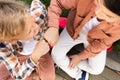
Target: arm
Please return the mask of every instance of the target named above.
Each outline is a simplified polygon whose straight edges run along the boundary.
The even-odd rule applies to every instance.
[[[41,41],[39,41],[37,45],[32,53],[32,54],[26,61],[21,64],[20,63],[17,57],[9,51],[5,52],[1,52],[0,57],[2,53],[3,54],[2,59],[3,59],[2,61],[5,65],[9,71],[12,77],[13,77],[18,80],[24,80],[25,78],[29,76],[36,67],[38,61],[41,56],[45,54],[49,51],[49,47],[47,43],[43,40]],[[37,22],[38,18],[37,20],[38,16],[42,15],[42,20],[46,15],[44,13],[43,7],[39,5],[34,7],[30,6],[32,7],[31,10],[34,11],[34,15],[32,12],[30,12],[32,16],[33,15],[36,19]],[[40,1],[38,0],[34,0],[32,3],[32,5],[36,4],[36,5],[41,3],[37,3]],[[40,15],[37,15],[37,11],[39,12],[40,10]],[[42,23],[44,21],[41,21],[41,25]],[[9,55],[4,55],[4,54],[8,54]]]
[[[48,8],[48,26],[51,27],[58,27],[56,28],[60,27],[57,25],[59,25],[58,20],[60,16],[63,9],[69,9],[76,8],[77,4],[77,2],[80,0],[51,0],[50,6]]]
[[[53,46],[57,43],[59,36],[59,21],[58,21],[60,16],[63,9],[67,9],[76,8],[76,3],[77,5],[78,0],[51,0],[50,7],[49,5],[48,12],[48,25],[49,27],[44,36],[44,38],[48,41],[51,46]]]
[[[18,80],[23,80],[31,74],[32,72],[36,67],[36,66],[39,62],[40,57],[47,53],[49,51],[49,47],[47,42],[44,41],[46,40],[42,40],[38,42],[34,50],[33,51],[31,56],[27,59],[26,60],[25,62],[21,63],[20,63],[18,59],[11,51],[12,50],[10,50],[6,47],[2,49],[0,47],[0,63],[1,61],[4,65],[5,64],[6,67],[10,73],[12,77],[13,77]]]
[[[23,80],[28,76],[29,76],[36,66],[36,64],[31,60],[33,59],[29,58],[25,61],[27,62],[23,62],[21,65],[20,62],[19,63],[18,58],[11,53],[7,52],[0,52],[0,57],[2,58],[2,62],[6,67],[10,73],[13,78],[14,76],[14,78],[19,80]],[[7,53],[10,55],[5,55]]]
[[[80,63],[81,60],[87,60],[89,58],[94,57],[100,53],[101,51],[105,50],[110,46],[105,44],[104,43],[102,39],[97,39],[93,40],[91,43],[90,41],[89,45],[85,48],[86,49],[81,52],[75,55],[70,56],[71,60],[69,66],[68,66],[70,69],[73,68]]]
[[[93,29],[88,33],[88,38],[89,44],[83,52],[79,54],[81,57],[81,59],[86,59],[90,57],[93,57],[100,53],[102,50],[106,50],[108,48],[116,41],[120,39],[120,36],[117,34],[120,34],[120,32],[119,25],[114,25],[102,24]]]
[[[100,24],[102,25],[99,25],[99,27],[96,27],[89,32],[88,34],[88,38],[89,44],[85,49],[85,50],[77,55],[70,56],[71,60],[70,64],[69,65],[70,68],[73,68],[75,66],[82,60],[89,59],[87,58],[93,57],[97,55],[102,51],[107,49],[109,47],[116,41],[120,39],[120,36],[117,34],[120,34],[120,32],[119,25],[115,26],[111,25],[111,26],[103,24],[104,25]]]

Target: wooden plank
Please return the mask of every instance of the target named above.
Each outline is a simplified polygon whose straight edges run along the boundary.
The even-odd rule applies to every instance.
[[[64,78],[57,74],[56,75],[56,79],[54,80],[64,80]]]
[[[56,74],[57,74],[62,77],[66,80],[75,80],[73,79],[63,71],[59,68],[56,68]]]
[[[99,75],[90,75],[89,80],[120,80],[120,75],[119,75],[112,70],[106,67],[103,72],[104,73],[102,73]],[[64,72],[60,69],[56,69],[56,75],[60,75],[58,76],[60,77],[56,76],[59,77],[55,79],[57,80],[75,80],[70,77]]]
[[[100,75],[90,75],[90,76],[89,80],[108,80],[106,78]]]
[[[120,80],[120,76],[117,74],[112,70],[106,67],[103,72],[102,74],[98,75],[90,75],[90,79],[88,80]]]
[[[112,70],[108,68],[105,68],[104,73],[103,71],[102,76],[106,77],[108,80],[120,80],[120,76]]]

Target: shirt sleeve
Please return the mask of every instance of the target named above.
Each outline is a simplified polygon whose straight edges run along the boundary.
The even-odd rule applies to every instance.
[[[47,12],[46,8],[44,4],[38,0],[33,0],[31,4],[30,11],[29,11],[32,16],[35,17],[36,23],[40,24],[41,25],[45,24],[45,23],[47,19]]]
[[[12,77],[13,77],[17,80],[23,80],[29,76],[35,68],[36,66],[36,64],[31,60],[33,59],[29,58],[24,62],[21,64],[20,63],[17,57],[12,54],[6,55],[5,54],[5,53],[0,52],[0,56],[1,54],[0,58],[2,63],[5,64],[6,67],[9,71]]]
[[[85,49],[84,51],[80,53],[80,56],[83,56],[80,58],[85,59],[96,56],[97,55],[102,51],[104,50],[108,50],[106,49],[108,48],[116,41],[120,39],[120,36],[117,34],[120,34],[120,32],[119,25],[114,25],[116,24],[113,25],[106,22],[104,22],[102,23],[90,31],[89,30],[88,38],[89,44]]]
[[[76,8],[77,4],[77,2],[80,0],[51,0],[50,5],[48,8],[48,26],[51,27],[51,26],[54,27],[58,27],[56,28],[60,27],[57,25],[59,25],[59,21],[58,20],[61,14],[63,9],[69,9]]]

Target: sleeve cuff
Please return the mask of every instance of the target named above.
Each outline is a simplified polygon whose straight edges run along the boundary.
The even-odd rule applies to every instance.
[[[98,53],[97,54],[89,52],[90,51],[85,50],[79,54],[82,60],[92,57],[96,56]]]
[[[35,62],[30,58],[29,59],[28,57],[27,62],[32,68],[36,68],[37,65],[41,63],[38,61],[37,63],[33,63]]]

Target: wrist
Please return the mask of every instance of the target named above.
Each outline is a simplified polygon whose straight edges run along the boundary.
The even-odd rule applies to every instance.
[[[53,28],[59,30],[59,27],[51,26],[49,26],[49,28]]]
[[[86,56],[83,51],[82,52],[78,54],[79,58],[82,60],[86,59]]]
[[[30,57],[33,61],[35,63],[37,63],[39,59],[41,56],[39,56],[39,57],[32,54]]]

